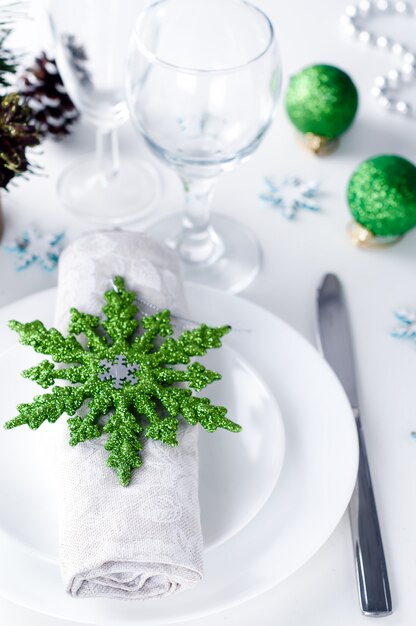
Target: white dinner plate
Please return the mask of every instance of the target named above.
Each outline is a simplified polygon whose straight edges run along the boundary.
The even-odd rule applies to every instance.
[[[209,365],[222,370],[223,380],[213,386],[209,394],[215,402],[227,402],[231,418],[242,423],[244,430],[238,435],[227,433],[204,434],[201,438],[201,501],[205,540],[213,548],[205,553],[205,574],[203,582],[194,589],[169,598],[141,603],[98,599],[74,600],[65,594],[56,560],[56,523],[49,469],[54,460],[48,452],[53,426],[45,425],[35,433],[24,427],[4,432],[0,439],[0,467],[2,498],[0,514],[0,594],[28,608],[64,619],[104,626],[127,624],[162,624],[204,616],[238,604],[266,590],[286,578],[308,560],[331,534],[346,508],[355,482],[358,460],[358,451],[355,426],[345,394],[334,374],[317,352],[297,333],[273,315],[241,298],[196,285],[187,285],[192,318],[215,325],[230,323],[236,330],[225,338],[226,350],[212,352]],[[40,389],[19,377],[19,370],[38,361],[29,348],[17,347],[0,357],[0,376],[2,391],[0,419],[5,422],[17,402],[30,399]],[[51,325],[56,291],[48,290],[15,303],[0,311],[0,346],[6,348],[16,342],[14,334],[4,328],[10,317],[25,321],[37,318]],[[219,466],[212,477],[204,470],[213,454]],[[276,483],[283,457],[284,432],[286,436],[286,453],[281,475]],[[260,479],[269,469],[272,473],[265,487]],[[282,411],[284,430],[281,425],[278,404]],[[212,490],[216,480],[222,489]]]
[[[272,492],[282,467],[284,455],[284,430],[281,414],[274,397],[250,365],[233,349],[224,344],[222,350],[214,352],[199,360],[210,368],[223,373],[223,381],[212,384],[206,392],[214,404],[227,407],[230,417],[244,426],[238,435],[221,429],[214,434],[199,429],[199,465],[200,471],[199,494],[205,551],[210,550],[232,537],[249,523],[262,507]],[[26,427],[9,431],[11,436],[0,437],[0,463],[5,471],[0,473],[0,490],[7,502],[14,501],[14,505],[0,509],[0,528],[42,558],[58,563],[58,528],[55,475],[55,428],[46,422],[36,433]],[[35,383],[20,376],[20,372],[39,363],[44,358],[26,346],[16,344],[0,354],[0,379],[8,391],[0,405],[0,424],[15,416],[17,403],[31,402],[35,395],[46,393]],[[6,470],[15,465],[12,482]],[[44,313],[41,317],[49,327],[52,323]],[[30,525],[22,511],[30,510]],[[23,454],[25,463],[16,462]],[[146,455],[142,454],[144,464]]]

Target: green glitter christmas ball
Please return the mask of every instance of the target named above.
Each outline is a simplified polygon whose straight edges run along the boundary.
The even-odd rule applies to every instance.
[[[356,222],[372,233],[375,237],[399,237],[416,226],[416,167],[410,162],[403,158],[393,155],[382,155],[364,161],[353,173],[348,184],[347,193],[347,199],[350,210]]]
[[[310,134],[330,140],[334,140],[346,131],[354,120],[358,106],[358,92],[350,77],[343,71],[336,67],[328,65],[313,65],[304,69],[292,77],[286,92],[285,103],[288,115],[295,127],[303,134]]]

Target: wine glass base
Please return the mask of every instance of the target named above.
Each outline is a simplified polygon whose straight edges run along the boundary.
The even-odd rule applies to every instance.
[[[160,190],[160,180],[156,169],[151,165],[143,161],[123,161],[118,174],[112,178],[105,177],[99,169],[95,154],[91,154],[79,160],[64,171],[58,182],[58,194],[66,209],[77,217],[89,222],[101,225],[120,225],[136,221],[148,214],[159,198]]]
[[[181,258],[182,272],[185,280],[221,289],[235,294],[247,287],[255,278],[261,266],[261,248],[256,238],[248,228],[239,222],[220,214],[212,213],[211,224],[222,244],[223,252],[219,255],[214,255],[213,260],[202,263],[191,263]],[[183,214],[176,214],[155,223],[147,229],[148,234],[161,241],[173,249],[177,249]]]

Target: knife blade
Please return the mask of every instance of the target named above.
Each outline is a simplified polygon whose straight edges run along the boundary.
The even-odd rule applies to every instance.
[[[359,464],[357,482],[349,506],[349,515],[352,535],[359,601],[362,613],[367,616],[389,616],[392,612],[392,601],[385,557],[364,436],[362,428],[356,382],[352,342],[347,309],[340,282],[334,274],[326,274],[318,290],[317,302],[318,344],[321,352],[335,372],[344,388],[350,403],[357,427],[359,447]]]

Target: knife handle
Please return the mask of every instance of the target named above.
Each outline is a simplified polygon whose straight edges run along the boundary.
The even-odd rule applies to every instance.
[[[359,467],[356,487],[349,507],[359,598],[362,613],[367,616],[381,617],[390,615],[392,611],[392,605],[389,581],[377,511],[369,467],[366,447],[359,414],[357,411],[355,416],[359,443]]]

